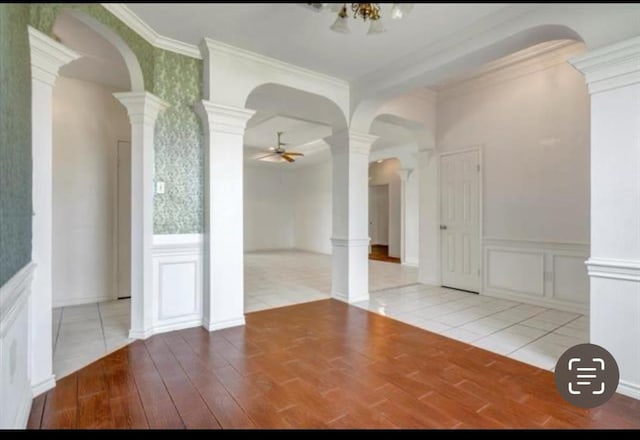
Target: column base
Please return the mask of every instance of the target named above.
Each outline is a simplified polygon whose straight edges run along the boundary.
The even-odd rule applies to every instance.
[[[202,326],[210,332],[213,331],[220,330],[233,327],[241,326],[245,326],[245,319],[244,315],[240,316],[241,317],[213,321],[203,320]]]
[[[367,301],[371,298],[368,292],[363,294],[353,295],[350,298],[347,294],[340,292],[332,292],[331,298],[350,304],[351,304],[363,301]]]
[[[31,388],[33,397],[36,397],[41,394],[55,387],[56,383],[55,375],[52,374],[48,377],[35,383],[31,382]]]
[[[149,328],[151,329],[139,330],[130,329],[129,334],[129,338],[132,339],[138,339],[143,340],[148,338],[152,336],[154,333],[153,329]]]

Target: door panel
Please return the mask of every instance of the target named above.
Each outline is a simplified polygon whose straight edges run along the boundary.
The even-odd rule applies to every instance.
[[[480,287],[480,259],[479,252],[480,248],[479,207],[479,153],[474,151],[441,156],[441,249],[442,285],[455,288],[478,292]]]

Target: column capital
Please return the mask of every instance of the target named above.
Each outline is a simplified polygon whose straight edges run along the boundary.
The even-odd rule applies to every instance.
[[[250,118],[255,114],[255,110],[215,103],[207,100],[203,100],[194,106],[195,111],[199,114],[206,126],[209,132],[218,132],[241,135],[245,132],[246,125]]]
[[[31,75],[33,80],[37,80],[49,85],[53,86],[58,75],[60,67],[73,61],[81,57],[79,54],[54,40],[45,34],[28,25],[28,27],[31,61]]]
[[[131,124],[142,124],[153,127],[160,112],[161,112],[170,106],[167,103],[156,96],[148,92],[124,92],[120,93],[115,93],[112,95],[126,107]]]
[[[337,132],[325,138],[325,141],[331,146],[332,154],[347,153],[352,153],[365,155],[369,155],[372,144],[379,138],[377,136],[366,133],[346,129]],[[345,148],[345,143],[347,143],[348,148]]]
[[[436,153],[435,149],[431,149],[427,150],[422,150],[417,152],[416,155],[419,167],[426,167],[430,162],[436,154]]]
[[[635,37],[621,42],[585,53],[569,60],[572,65],[585,76],[590,94],[607,91],[613,89],[630,85],[640,83],[640,37]]]

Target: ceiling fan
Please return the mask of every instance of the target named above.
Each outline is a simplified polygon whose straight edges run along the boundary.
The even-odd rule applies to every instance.
[[[284,132],[277,132],[277,146],[269,148],[270,153],[256,158],[258,160],[270,162],[281,162],[285,161],[289,163],[295,162],[294,156],[304,156],[304,154],[297,152],[290,152],[283,148],[287,143],[281,142],[281,136]]]

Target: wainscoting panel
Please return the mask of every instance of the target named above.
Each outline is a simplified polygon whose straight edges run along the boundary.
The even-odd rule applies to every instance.
[[[14,428],[25,429],[31,407],[32,395],[29,374],[29,355],[28,351],[29,319],[29,299],[31,292],[31,283],[35,265],[31,263],[22,269],[0,288],[0,429]]]
[[[553,243],[485,238],[483,244],[484,273],[482,294],[536,304],[581,313],[588,313],[589,297],[589,280],[585,263],[589,256],[589,245],[569,243]]]
[[[182,235],[154,235],[153,261],[154,275],[154,287],[153,334],[202,325],[203,275],[203,261],[202,236],[198,234],[186,234]]]

